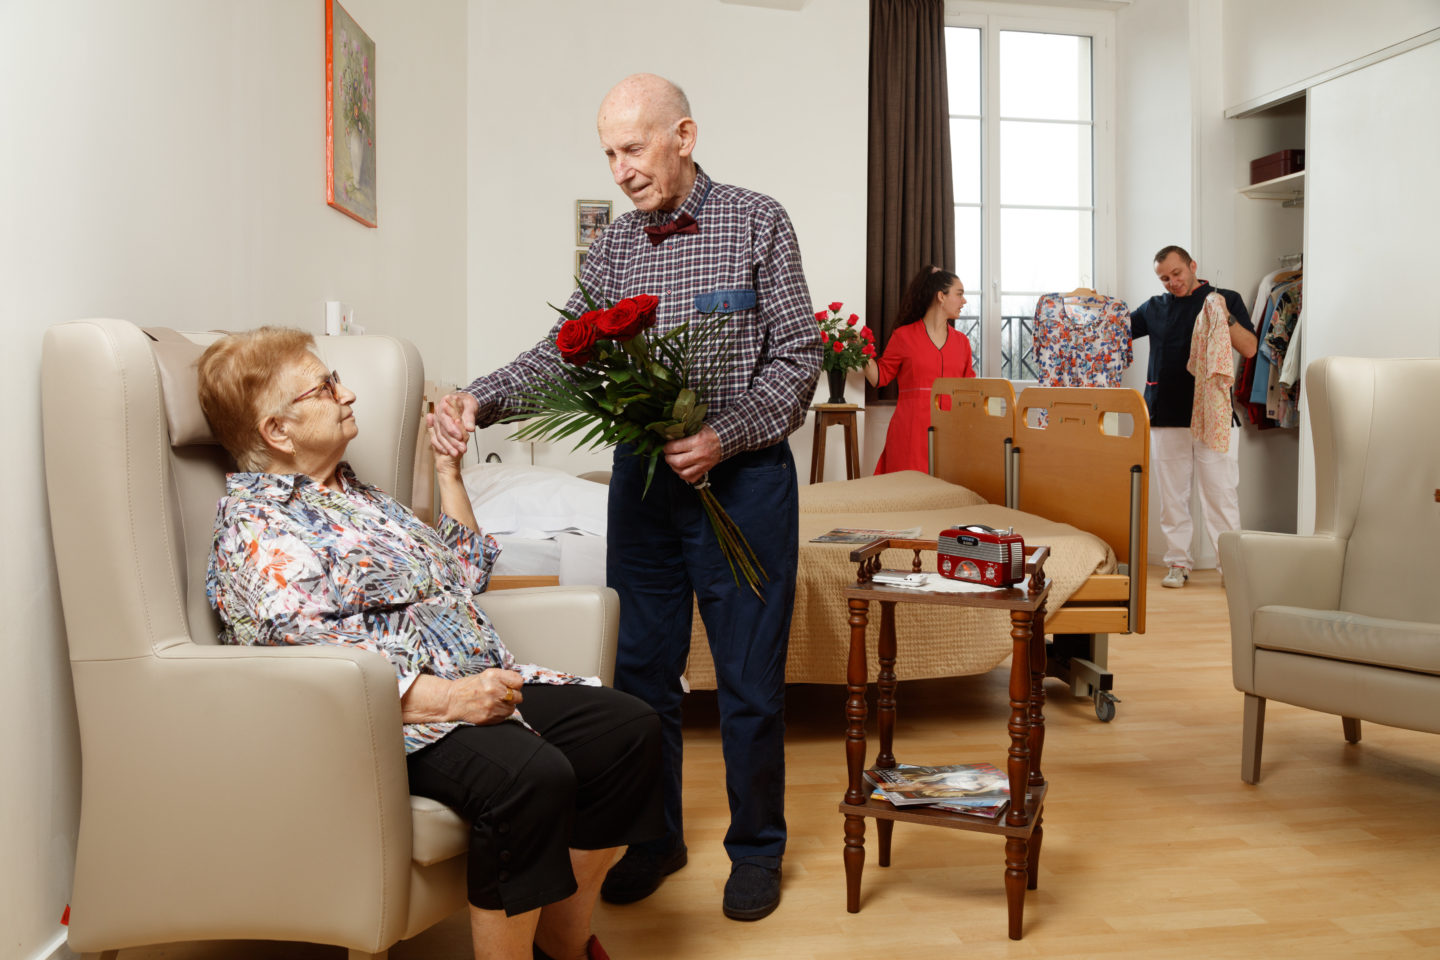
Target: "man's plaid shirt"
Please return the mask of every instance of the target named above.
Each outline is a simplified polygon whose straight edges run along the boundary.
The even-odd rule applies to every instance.
[[[731,312],[725,329],[730,357],[729,366],[707,390],[708,422],[720,438],[724,457],[773,445],[800,426],[815,389],[821,362],[821,344],[793,228],[783,207],[772,198],[737,187],[715,183],[697,166],[696,182],[683,204],[674,212],[628,212],[617,219],[589,249],[580,281],[595,299],[611,302],[642,293],[659,297],[656,330],[663,332],[707,312]],[[560,357],[552,341],[561,319],[546,340],[464,389],[478,400],[477,424],[488,425],[512,413],[518,398],[544,374],[557,371]],[[662,223],[686,212],[699,222],[698,234],[675,234],[656,246],[642,230],[646,225]],[[575,316],[586,311],[585,301],[577,288],[566,307]]]

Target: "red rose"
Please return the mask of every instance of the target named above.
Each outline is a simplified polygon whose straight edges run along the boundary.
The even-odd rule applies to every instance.
[[[822,344],[829,343],[829,336],[826,331],[822,330],[821,333]]]
[[[874,357],[876,352],[874,346],[867,343],[861,349],[862,356],[868,357]]]
[[[641,294],[630,298],[637,308],[644,329],[656,323],[656,312],[660,298],[647,294]]]
[[[829,304],[829,310],[834,313],[838,314],[842,307],[844,303],[837,301]]]
[[[853,326],[859,322],[859,318],[858,315],[852,313],[849,317],[847,321],[848,325]]]
[[[828,315],[826,311],[817,311],[815,314],[815,319],[819,322],[823,323],[828,319]]]
[[[582,317],[566,321],[561,327],[556,338],[556,345],[563,359],[574,365],[582,365],[593,359],[596,336],[596,326]]]
[[[631,299],[623,299],[605,311],[595,322],[599,335],[610,339],[621,340],[628,340],[643,329],[644,325],[640,321],[640,311]]]
[[[833,348],[836,353],[841,353],[844,351],[845,347],[844,343],[837,339],[833,342]]]
[[[862,338],[873,343],[874,339],[874,333],[869,327],[862,327],[859,332]]]

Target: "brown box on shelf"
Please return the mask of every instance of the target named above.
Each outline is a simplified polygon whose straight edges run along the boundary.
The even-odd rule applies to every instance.
[[[1304,166],[1304,150],[1283,150],[1252,160],[1250,166],[1250,181],[1252,185],[1303,170]]]

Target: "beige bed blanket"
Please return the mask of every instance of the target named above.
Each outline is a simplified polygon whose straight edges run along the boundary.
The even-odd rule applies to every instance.
[[[889,529],[921,528],[920,538],[934,539],[942,529],[964,523],[978,523],[1000,528],[1013,526],[1029,545],[1049,545],[1052,554],[1045,568],[1053,583],[1046,609],[1058,609],[1092,573],[1114,573],[1117,558],[1106,543],[1078,528],[982,501],[973,491],[919,473],[908,472],[800,487],[800,546],[796,601],[790,636],[787,682],[845,684],[849,644],[848,606],[841,592],[855,577],[855,564],[848,559],[855,544],[809,543],[811,538],[838,527]],[[900,679],[966,675],[987,672],[1011,654],[1008,612],[901,603],[895,608],[898,649],[896,672]],[[692,689],[714,689],[716,680],[703,626],[697,613],[693,622],[691,651],[687,677]],[[869,678],[875,679],[879,605],[872,603],[870,615]],[[912,551],[888,551],[882,559],[885,566],[910,570]],[[926,569],[933,571],[933,553],[926,555]]]

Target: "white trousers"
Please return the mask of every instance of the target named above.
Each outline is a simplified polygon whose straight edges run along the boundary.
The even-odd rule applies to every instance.
[[[1161,528],[1166,541],[1165,564],[1194,568],[1190,550],[1193,537],[1191,502],[1192,477],[1198,485],[1207,536],[1218,560],[1218,537],[1221,532],[1239,529],[1238,488],[1238,439],[1232,426],[1228,452],[1220,453],[1193,439],[1189,428],[1151,428],[1151,469],[1156,479],[1161,501]]]

